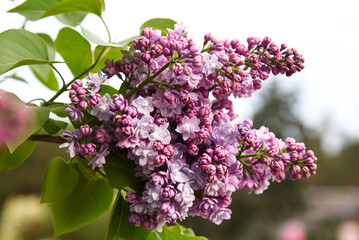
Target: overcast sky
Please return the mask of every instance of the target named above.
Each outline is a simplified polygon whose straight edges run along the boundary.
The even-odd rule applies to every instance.
[[[281,91],[288,89],[300,89],[301,98],[297,108],[302,120],[308,125],[326,132],[325,143],[332,147],[343,141],[342,135],[348,135],[359,140],[359,66],[359,25],[359,17],[356,0],[333,1],[329,0],[311,0],[291,1],[287,0],[227,1],[197,1],[193,0],[169,1],[146,1],[142,0],[130,1],[106,0],[106,10],[103,16],[108,25],[114,40],[121,40],[138,34],[138,29],[142,23],[151,18],[162,17],[171,18],[188,26],[189,36],[195,40],[198,44],[202,44],[204,33],[211,32],[217,39],[238,38],[245,43],[247,37],[252,36],[264,37],[269,35],[276,44],[286,43],[290,47],[294,47],[305,56],[305,69],[289,78],[270,79],[267,81],[278,81],[282,87]],[[54,94],[35,81],[30,80],[30,84],[16,83],[11,81],[0,83],[0,88],[14,92],[20,96],[26,102],[41,95],[46,100]],[[13,13],[5,12],[24,1],[1,0],[0,19],[0,32],[12,28],[20,28],[25,18]],[[63,25],[59,24],[55,18],[51,17],[35,22],[27,22],[26,29],[35,32],[46,32],[55,38],[58,31]],[[106,39],[106,31],[98,17],[89,15],[82,24]],[[240,120],[248,118],[251,112],[250,107],[258,101],[255,93],[252,99],[244,99],[237,102],[236,107],[240,114]],[[31,73],[24,67],[17,70],[21,75],[30,79]],[[71,80],[71,75],[64,75]],[[263,87],[270,83],[266,81]],[[66,101],[66,96],[60,99]]]

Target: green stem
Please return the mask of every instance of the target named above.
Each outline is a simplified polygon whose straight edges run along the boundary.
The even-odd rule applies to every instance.
[[[107,31],[109,38],[109,43],[111,43],[111,36],[110,32],[106,23],[102,17],[99,18],[102,20],[102,21]]]
[[[62,81],[64,87],[66,85],[65,81],[62,75],[61,74],[56,68],[53,64],[50,64],[50,65],[60,77]]]
[[[64,85],[52,98],[43,104],[43,106],[47,106],[52,104],[54,100],[58,97],[65,91],[66,91],[69,86],[77,79],[79,79],[86,74],[92,69],[96,66],[103,54],[106,48],[107,47],[103,47],[103,48],[98,57],[93,64],[92,64],[86,69],[82,72],[73,78],[69,83]]]
[[[260,153],[252,153],[254,154],[249,154],[238,156],[238,158],[244,158],[253,157],[257,157],[263,155]]]
[[[136,87],[126,94],[125,94],[124,98],[128,99],[130,97],[135,93],[144,87],[148,84],[153,82],[154,79],[168,67],[172,62],[172,60],[171,60],[167,62],[162,68],[158,70],[155,74],[148,78]]]

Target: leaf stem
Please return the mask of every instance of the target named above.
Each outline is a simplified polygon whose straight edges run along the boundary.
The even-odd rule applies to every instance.
[[[107,31],[109,39],[109,43],[111,43],[111,36],[110,32],[106,23],[102,17],[101,15],[100,18],[102,21]]]
[[[79,79],[86,74],[92,69],[96,66],[103,54],[106,48],[104,46],[99,55],[93,64],[92,64],[86,69],[82,72],[73,78],[69,83],[64,85],[52,98],[43,104],[43,106],[46,106],[51,105],[54,100],[58,97],[65,91],[66,91],[69,86],[77,79]]]
[[[62,137],[58,136],[45,135],[37,134],[33,134],[26,140],[33,141],[45,142],[61,144],[65,142],[65,141]]]
[[[172,60],[170,60],[160,69],[150,77],[148,78],[136,87],[126,94],[125,94],[124,98],[128,99],[130,97],[135,93],[144,87],[148,84],[153,82],[154,79],[168,67],[172,62]]]
[[[64,79],[62,75],[61,74],[53,64],[50,64],[51,68],[53,68],[55,72],[59,75],[62,81],[63,86],[67,85],[66,84]]]

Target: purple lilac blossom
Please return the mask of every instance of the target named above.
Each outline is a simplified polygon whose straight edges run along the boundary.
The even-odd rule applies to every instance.
[[[107,77],[104,73],[100,71],[99,73],[91,73],[90,71],[89,75],[85,78],[87,79],[87,83],[88,87],[92,87],[92,91],[93,93],[97,93],[101,88],[101,85],[109,85],[110,83]]]

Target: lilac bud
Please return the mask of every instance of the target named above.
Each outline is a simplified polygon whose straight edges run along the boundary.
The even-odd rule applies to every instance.
[[[172,67],[172,71],[177,75],[181,75],[183,72],[183,68],[182,64],[178,63],[175,63]]]
[[[175,149],[174,145],[170,144],[168,145],[167,145],[163,148],[162,152],[167,158],[171,158],[173,156]]]
[[[167,158],[166,156],[161,154],[162,155],[158,155],[154,157],[154,166],[159,167],[166,163],[168,159]]]
[[[202,60],[200,56],[194,56],[193,61],[192,63],[195,68],[198,68],[202,66]]]
[[[171,222],[173,223],[177,221],[177,220],[180,216],[180,214],[178,212],[171,209],[166,215],[166,219]]]
[[[207,139],[209,137],[210,133],[208,129],[206,128],[201,128],[199,132],[198,133],[198,137],[203,140]]]
[[[154,226],[154,223],[153,222],[149,220],[145,220],[143,223],[143,228],[147,230],[152,230]]]
[[[87,137],[87,136],[91,135],[93,130],[92,129],[88,124],[85,124],[80,126],[80,131],[83,136],[83,137]]]
[[[212,163],[212,159],[207,153],[203,153],[203,155],[198,159],[199,165],[200,163],[201,168],[207,165]],[[204,171],[203,169],[202,171]]]
[[[71,86],[72,89],[75,90],[80,87],[82,87],[83,84],[81,80],[78,79],[74,81]]]
[[[218,182],[218,177],[215,175],[209,175],[207,176],[207,180],[209,183],[213,183]]]
[[[165,187],[161,189],[161,195],[165,200],[169,200],[174,197],[176,196],[177,192],[173,185],[169,185],[165,186]]]
[[[209,165],[205,165],[204,169],[203,167],[204,173],[206,173],[208,175],[215,175],[216,173],[216,165],[212,164],[207,164]]]
[[[199,155],[198,154],[199,149],[198,146],[192,143],[189,143],[188,147],[187,145],[187,151],[190,155],[195,156]]]
[[[84,110],[88,107],[88,104],[86,100],[81,100],[79,104],[79,107]]]
[[[133,213],[133,212],[129,214],[126,220],[128,220],[126,221],[135,225],[137,227],[141,226],[141,224],[143,221],[143,219],[141,215],[137,213]]]
[[[112,138],[106,130],[102,128],[97,128],[99,129],[95,130],[94,139],[95,142],[102,144],[107,143],[105,144],[110,144],[112,140]]]
[[[101,96],[100,94],[89,94],[89,98],[88,102],[91,106],[95,106],[100,102]]]
[[[170,205],[170,202],[165,202],[160,206],[160,210],[162,214],[167,214],[172,209]]]
[[[88,92],[87,90],[81,87],[78,87],[76,90],[76,95],[80,98],[84,98]]]
[[[89,156],[96,154],[96,145],[93,143],[81,143],[79,147],[78,146],[78,150],[81,154]]]
[[[124,113],[125,114],[131,116],[133,118],[134,118],[138,115],[138,111],[136,107],[132,106],[127,106],[126,108],[125,106]]]
[[[228,171],[227,165],[223,164],[219,164],[217,167],[216,172],[217,177],[220,178],[225,177],[223,176],[227,175]]]
[[[116,134],[119,130],[121,134],[121,135],[127,138],[128,137],[130,137],[134,135],[134,131],[135,132],[133,127],[131,126],[126,126],[122,127],[117,127],[115,131],[116,131]],[[120,130],[117,129],[120,128]]]
[[[150,178],[151,180],[154,184],[162,186],[168,184],[168,182],[167,173],[162,171],[158,171],[160,172],[156,172],[152,174],[151,174]]]
[[[160,141],[158,141],[154,143],[153,146],[156,151],[162,151],[164,148],[164,144]]]
[[[230,196],[226,196],[218,198],[218,207],[223,208],[227,207],[231,205],[232,199]]]
[[[136,193],[131,191],[130,191],[126,194],[125,201],[127,202],[131,204],[132,204],[138,201],[138,197]]]
[[[146,63],[147,64],[149,64],[152,59],[151,52],[147,51],[142,53],[141,52],[141,57],[142,61]]]
[[[208,43],[210,40],[211,42],[213,37],[211,33],[206,33],[204,37],[204,45]]]

